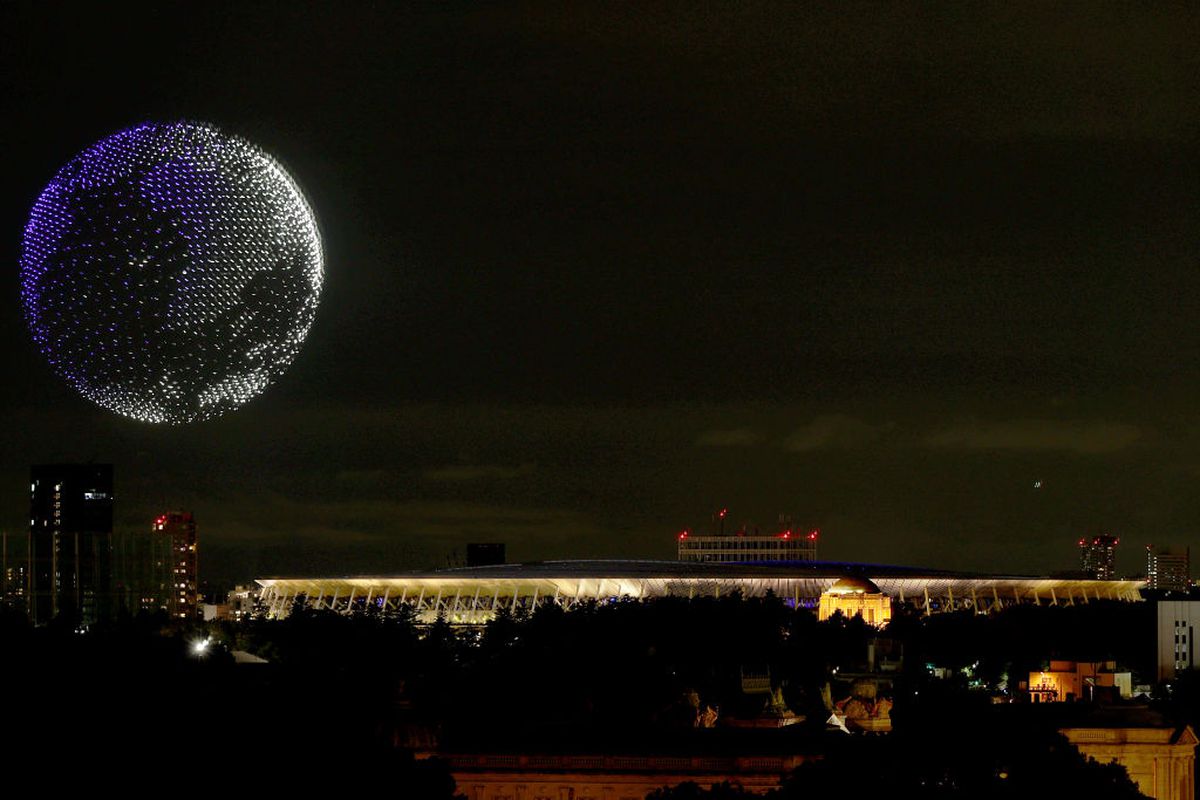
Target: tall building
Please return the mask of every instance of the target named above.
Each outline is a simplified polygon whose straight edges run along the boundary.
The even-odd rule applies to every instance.
[[[25,564],[13,566],[9,566],[4,569],[3,579],[3,595],[1,599],[10,605],[23,608],[25,604],[26,582],[26,571]]]
[[[1115,574],[1114,562],[1115,558],[1115,549],[1119,542],[1119,538],[1109,535],[1101,534],[1088,538],[1081,538],[1079,542],[1081,561],[1081,570],[1096,579],[1109,580],[1113,578]]]
[[[107,464],[34,465],[31,470],[29,540],[28,544],[29,578],[28,610],[35,624],[42,625],[59,616],[74,624],[86,626],[107,619],[111,611],[111,570],[110,557],[113,515],[113,467]]]
[[[23,553],[19,557],[9,552],[9,536],[6,531],[0,533],[0,570],[0,601],[11,606],[24,610],[25,606],[26,580],[26,560]]]
[[[112,561],[116,604],[122,612],[132,615],[140,613],[152,614],[167,610],[172,593],[176,589],[172,575],[173,550],[171,536],[164,536],[157,530],[158,520],[147,529],[118,531],[114,533]]]
[[[1190,581],[1190,551],[1186,549],[1181,553],[1162,548],[1155,549],[1151,544],[1146,547],[1147,563],[1146,567],[1147,587],[1151,589],[1184,592],[1189,591]]]
[[[169,512],[158,517],[154,524],[154,533],[170,543],[170,554],[169,569],[170,587],[166,607],[171,618],[194,619],[199,617],[198,577],[198,546],[196,526],[192,512]]]

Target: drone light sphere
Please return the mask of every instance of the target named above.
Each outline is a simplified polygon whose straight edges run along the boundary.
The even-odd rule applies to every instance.
[[[145,422],[178,424],[213,418],[236,408],[263,392],[294,360],[313,323],[324,278],[322,247],[314,215],[295,182],[274,159],[252,144],[204,122],[147,123],[113,134],[82,152],[60,170],[35,202],[22,238],[20,290],[26,319],[34,340],[55,371],[85,397],[114,412]]]

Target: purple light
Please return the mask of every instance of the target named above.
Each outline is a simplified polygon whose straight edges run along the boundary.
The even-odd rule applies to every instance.
[[[202,122],[146,123],[115,134],[90,147],[64,166],[36,200],[25,228],[21,256],[21,295],[30,334],[56,372],[87,398],[112,411],[144,421],[182,423],[219,416],[263,392],[290,365],[313,322],[324,275],[320,238],[313,214],[293,180],[272,158],[250,143]]]

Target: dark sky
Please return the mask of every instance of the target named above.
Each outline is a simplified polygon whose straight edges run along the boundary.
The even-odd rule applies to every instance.
[[[165,507],[194,508],[201,526],[204,577],[219,581],[298,572],[381,572],[437,564],[469,541],[506,540],[512,559],[609,556],[672,557],[675,530],[704,524],[715,507],[767,527],[780,511],[823,529],[823,557],[971,569],[1040,572],[1074,567],[1078,536],[1103,530],[1122,536],[1121,569],[1138,572],[1144,544],[1200,545],[1200,9],[1194,4],[1077,3],[735,4],[147,3],[134,14],[111,4],[0,4],[0,152],[4,152],[0,237],[10,265],[1,301],[0,527],[22,534],[30,463],[90,459],[116,463],[119,526],[140,528]],[[286,164],[315,206],[326,245],[327,285],[313,331],[291,370],[258,400],[217,421],[176,428],[139,424],[91,406],[56,378],[32,345],[21,315],[16,278],[21,231],[31,203],[59,166],[93,141],[145,119],[206,119],[259,144]]]

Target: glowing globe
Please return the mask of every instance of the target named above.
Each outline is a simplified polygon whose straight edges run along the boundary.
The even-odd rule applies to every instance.
[[[313,323],[324,277],[321,241],[313,213],[294,181],[277,162],[253,144],[202,122],[147,123],[112,135],[80,153],[56,174],[34,205],[24,232],[21,255],[21,295],[31,335],[55,371],[85,397],[110,410],[146,422],[184,423],[214,417],[238,407],[262,392],[290,366]]]

